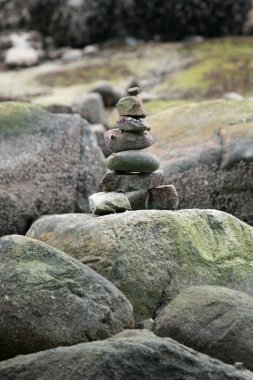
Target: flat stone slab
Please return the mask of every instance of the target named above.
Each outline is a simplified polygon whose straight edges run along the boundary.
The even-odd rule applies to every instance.
[[[163,185],[155,188],[149,189],[146,201],[146,209],[167,210],[173,210],[177,209],[179,202],[179,197],[175,187],[172,185]]]
[[[89,197],[89,202],[90,208],[93,214],[98,215],[103,215],[131,210],[131,206],[129,201],[126,195],[122,193],[112,192],[101,192],[99,193],[93,194],[93,195]]]
[[[123,131],[136,132],[136,133],[139,132],[147,131],[151,129],[147,123],[141,119],[128,116],[121,116],[116,125],[116,128],[118,128]]]
[[[134,191],[150,189],[162,185],[164,178],[164,172],[161,170],[157,170],[150,174],[136,173],[117,174],[115,171],[108,171],[99,183],[100,187],[103,191],[115,191],[130,192]]]

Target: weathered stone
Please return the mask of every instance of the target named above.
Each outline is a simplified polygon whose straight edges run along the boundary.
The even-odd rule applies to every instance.
[[[41,60],[42,56],[43,56],[42,51],[34,49],[33,47],[27,46],[17,46],[19,47],[14,47],[7,50],[5,58],[5,65],[9,67],[25,67],[34,66],[38,64]]]
[[[149,189],[148,192],[146,203],[146,207],[147,209],[168,210],[176,210],[178,206],[179,202],[179,197],[177,192],[174,186],[172,185],[162,185],[164,186],[159,186],[155,188]]]
[[[147,114],[143,108],[143,106],[141,100],[137,97],[128,96],[120,99],[118,103],[116,105],[118,112],[120,116],[128,116],[135,117],[144,118],[148,115]]]
[[[73,62],[74,61],[82,59],[83,53],[81,49],[66,49],[63,53],[61,59],[62,57],[62,61],[65,63]]]
[[[120,99],[122,96],[122,90],[117,87],[111,83],[106,81],[104,81],[96,84],[92,87],[90,91],[92,92],[99,93],[102,97],[105,107],[114,107]]]
[[[131,132],[124,132],[118,129],[111,129],[106,132],[104,136],[105,145],[110,152],[116,153],[122,151],[131,150],[135,150],[144,149],[150,147],[153,143],[153,138],[150,134],[145,131],[141,133]]]
[[[133,318],[131,305],[124,295],[108,281],[76,260],[66,255],[62,252],[36,240],[17,235],[12,235],[0,238],[0,343],[0,360],[20,354],[25,354],[64,345],[69,345],[93,340],[104,339],[122,330],[127,326],[131,325]]]
[[[86,119],[92,124],[105,124],[106,122],[106,117],[103,103],[102,98],[98,93],[90,93],[85,95],[77,97],[74,101],[73,105],[72,106],[73,111],[79,113],[82,117]]]
[[[105,126],[102,124],[94,124],[92,125],[91,126],[91,130],[95,133],[97,140],[98,144],[103,152],[104,156],[107,157],[112,153],[107,149],[106,145],[105,147],[104,135],[106,131]]]
[[[118,192],[102,192],[91,195],[89,198],[89,203],[91,211],[96,215],[102,215],[120,212],[123,212],[127,210],[131,210],[131,206],[127,197],[125,194]]]
[[[144,210],[146,209],[145,205],[147,196],[147,190],[141,190],[137,191],[127,192],[126,194],[128,198],[131,205],[132,210]]]
[[[154,325],[154,320],[151,318],[150,318],[136,322],[136,328],[139,329],[145,329],[151,331],[153,331]]]
[[[116,125],[116,129],[117,128],[123,131],[130,132],[141,132],[148,131],[151,129],[146,122],[140,119],[127,116],[121,116]]]
[[[155,171],[159,168],[159,161],[156,156],[150,153],[143,152],[143,151],[130,150],[128,151],[114,153],[110,156],[105,161],[107,168],[113,170],[121,172],[137,172],[149,174]]]
[[[162,170],[157,170],[150,174],[136,173],[118,174],[114,171],[108,171],[102,179],[99,184],[103,191],[115,191],[130,192],[140,190],[144,190],[159,186],[163,183],[164,178],[164,174]]]
[[[216,210],[196,210],[168,211],[155,210],[135,211],[122,214],[110,215],[92,219],[88,221],[84,217],[84,223],[70,223],[66,221],[55,225],[49,228],[42,218],[33,224],[26,235],[46,242],[81,260],[93,269],[114,283],[129,299],[133,305],[137,320],[153,317],[156,311],[162,304],[166,304],[182,290],[189,286],[202,285],[211,285],[224,286],[253,295],[253,228],[230,215]]]
[[[42,215],[49,214],[72,212],[89,212],[88,196],[99,190],[98,184],[105,172],[104,159],[95,137],[86,121],[82,119],[77,115],[64,115],[52,114],[33,104],[8,102],[0,104],[0,236],[15,233],[24,234],[35,219]]]
[[[208,208],[219,209],[232,214],[253,225],[253,132],[252,101],[245,100],[240,102],[236,101],[216,100],[196,103],[170,108],[149,118],[149,122],[152,127],[152,133],[156,142],[150,149],[160,160],[165,176],[165,183],[173,183],[180,195],[180,208]]]
[[[163,309],[155,321],[155,331],[159,336],[166,337],[170,337],[187,346],[231,364],[239,361],[243,362],[248,369],[253,370],[253,298],[244,293],[221,287],[207,286],[188,288],[181,293]]]
[[[0,363],[0,378],[13,380],[30,379],[36,380],[49,379],[61,380],[63,379],[112,380],[124,379],[135,380],[151,379],[156,380],[176,380],[181,379],[194,380],[198,379],[227,380],[253,380],[253,373],[246,370],[241,370],[184,346],[169,338],[161,338],[146,330],[127,330],[111,338],[103,341],[84,343],[69,347],[62,347],[29,355],[22,356]]]

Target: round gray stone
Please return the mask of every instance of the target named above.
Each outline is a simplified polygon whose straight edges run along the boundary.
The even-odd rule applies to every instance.
[[[142,151],[129,150],[129,151],[114,153],[106,159],[106,165],[108,169],[114,170],[122,172],[134,172],[147,173],[151,173],[155,171],[159,168],[159,161],[157,157],[150,153],[146,153]]]

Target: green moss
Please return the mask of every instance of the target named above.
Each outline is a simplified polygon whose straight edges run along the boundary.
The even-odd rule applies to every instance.
[[[150,116],[148,121],[152,129],[153,133],[161,143],[167,144],[168,141],[178,143],[182,143],[182,135],[184,144],[188,143],[195,144],[203,143],[210,140],[213,135],[223,128],[229,129],[231,133],[240,135],[242,132],[247,134],[247,136],[252,136],[253,132],[253,114],[252,101],[239,101],[213,100],[211,101],[205,101],[198,103],[188,103],[187,105],[172,107],[160,113]],[[248,126],[252,124],[252,129]]]
[[[12,135],[16,135],[21,133],[26,129],[32,129],[40,126],[47,123],[50,117],[50,114],[38,106],[26,103],[12,102],[4,102],[0,104],[0,138]]]
[[[160,85],[156,89],[158,93],[167,95],[173,92],[177,92],[183,97],[218,97],[227,92],[235,91],[250,96],[253,92],[253,72],[252,49],[252,39],[244,39],[228,38],[230,39],[208,40],[200,44],[195,44],[189,47],[181,47],[179,50],[183,56],[191,56],[195,58],[196,63],[189,67],[176,72],[170,76]]]
[[[183,99],[172,99],[170,100],[155,100],[147,102],[144,107],[146,111],[149,115],[154,114],[155,114],[158,112],[168,109],[168,108],[186,104],[190,101]]]

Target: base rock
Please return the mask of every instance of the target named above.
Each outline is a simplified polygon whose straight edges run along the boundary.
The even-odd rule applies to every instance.
[[[38,380],[51,378],[55,380],[69,379],[104,380],[117,380],[121,379],[138,380],[148,379],[157,380],[187,380],[205,379],[220,380],[253,380],[253,373],[246,370],[241,370],[186,347],[169,338],[160,338],[145,330],[128,330],[104,341],[85,343],[70,347],[63,347],[26,356],[22,356],[0,363],[0,378],[11,380],[31,379]]]

